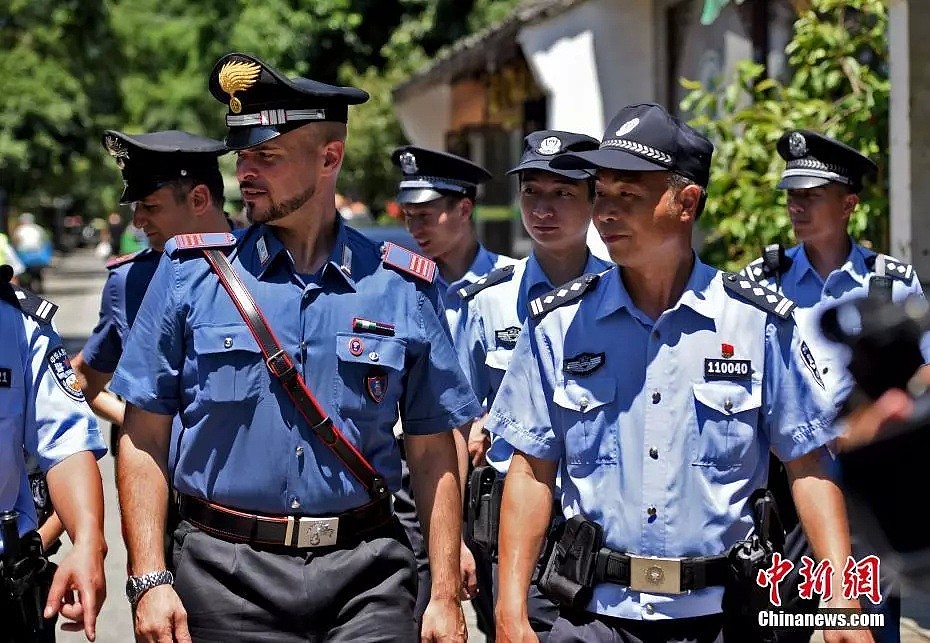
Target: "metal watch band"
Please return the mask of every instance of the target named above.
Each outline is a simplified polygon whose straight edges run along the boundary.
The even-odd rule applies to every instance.
[[[144,574],[140,576],[131,576],[127,583],[127,597],[131,605],[134,607],[144,594],[149,590],[157,586],[164,585],[173,585],[174,581],[174,577],[172,572],[167,570],[161,570]]]

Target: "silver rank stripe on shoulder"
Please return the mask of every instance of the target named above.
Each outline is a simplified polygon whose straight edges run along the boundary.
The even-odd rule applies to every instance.
[[[542,315],[560,306],[564,303],[578,297],[582,294],[594,283],[598,280],[600,274],[594,273],[588,273],[576,280],[564,285],[542,297],[535,299],[530,302],[530,310],[532,315],[537,318]]]
[[[491,272],[474,282],[462,287],[457,291],[460,298],[465,299],[475,295],[482,290],[486,288],[497,284],[513,273],[514,269],[514,265],[508,265]]]
[[[911,279],[913,271],[912,265],[898,261],[891,257],[884,255],[877,255],[875,263],[875,272],[882,276],[889,276],[898,278],[906,281]]]
[[[787,318],[796,306],[794,302],[771,289],[760,285],[745,276],[729,273],[725,279],[734,285],[730,287],[742,296],[766,310],[770,311],[782,318]]]

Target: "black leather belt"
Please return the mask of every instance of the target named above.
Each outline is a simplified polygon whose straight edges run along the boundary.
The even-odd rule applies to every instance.
[[[664,558],[637,556],[602,548],[597,555],[595,563],[595,582],[605,582],[626,586],[637,591],[656,593],[677,594],[693,590],[698,590],[713,586],[723,586],[727,578],[727,557],[723,555],[688,558]]]
[[[179,512],[181,517],[201,529],[217,537],[229,541],[281,546],[297,549],[338,546],[343,546],[356,543],[364,539],[365,535],[384,527],[391,520],[393,512],[390,498],[383,498],[336,516],[268,516],[249,513],[207,502],[191,496],[179,494]]]

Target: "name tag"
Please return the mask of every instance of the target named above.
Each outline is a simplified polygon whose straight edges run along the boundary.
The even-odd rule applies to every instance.
[[[740,380],[751,379],[752,373],[751,360],[705,358],[704,363],[704,376],[705,380]]]

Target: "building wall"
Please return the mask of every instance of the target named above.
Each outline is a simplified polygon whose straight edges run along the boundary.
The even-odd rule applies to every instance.
[[[453,105],[451,86],[445,83],[441,83],[424,90],[396,105],[395,110],[406,139],[415,145],[440,150],[445,149],[446,132],[451,128]]]

